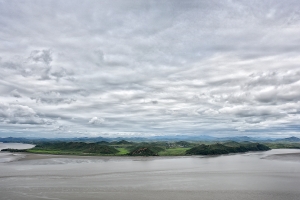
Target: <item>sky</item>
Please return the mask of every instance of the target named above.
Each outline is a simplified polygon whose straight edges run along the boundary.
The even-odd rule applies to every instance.
[[[162,0],[106,0],[44,0],[0,0],[0,137],[128,137],[190,135],[231,136],[274,137],[300,136],[300,4],[298,0],[250,0],[204,0]]]

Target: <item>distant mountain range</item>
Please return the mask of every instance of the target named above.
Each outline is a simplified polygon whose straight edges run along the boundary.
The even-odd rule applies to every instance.
[[[283,141],[288,142],[300,142],[300,138],[294,137],[290,137],[288,138],[280,139],[277,141],[282,141],[285,142]]]
[[[209,136],[205,135],[194,136],[180,135],[174,136],[163,136],[141,137],[129,137],[131,138],[125,137],[110,138],[98,137],[91,137],[69,138],[30,138],[12,137],[0,138],[0,142],[7,143],[29,143],[48,142],[52,141],[77,142],[97,142],[104,141],[108,142],[117,141],[121,141],[123,140],[136,142],[157,141],[168,141],[172,142],[181,141],[232,141],[240,142],[242,141],[269,142],[300,142],[300,138],[296,137],[292,137],[276,139],[272,138],[264,138],[243,136],[229,137],[221,137],[223,138]]]

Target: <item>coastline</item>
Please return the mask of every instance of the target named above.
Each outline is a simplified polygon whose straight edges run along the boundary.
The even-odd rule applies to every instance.
[[[8,162],[25,161],[39,160],[46,159],[61,158],[74,159],[97,160],[103,160],[107,161],[112,159],[115,160],[151,160],[163,159],[186,158],[214,158],[224,156],[246,155],[250,153],[263,153],[267,151],[249,151],[251,152],[241,153],[224,154],[218,155],[196,155],[174,156],[122,156],[114,155],[116,156],[109,155],[105,156],[99,155],[101,156],[92,155],[94,156],[84,155],[74,155],[62,154],[58,155],[54,154],[42,154],[26,152],[14,153],[7,153],[7,156],[18,156],[20,157],[11,160]],[[300,162],[300,152],[298,151],[299,152],[284,153],[286,152],[281,153],[277,153],[268,155],[265,156],[260,159],[271,160],[293,161]],[[293,149],[297,151],[299,149]],[[290,149],[285,149],[288,150],[292,150]],[[284,149],[279,149],[282,150]]]

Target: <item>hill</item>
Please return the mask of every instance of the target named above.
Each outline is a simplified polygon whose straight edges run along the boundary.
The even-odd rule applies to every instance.
[[[277,140],[277,141],[286,142],[300,142],[300,138],[296,137],[288,137],[290,138],[286,138]]]
[[[54,142],[52,143],[48,142],[44,142],[46,143],[41,143],[35,146],[34,148],[26,150],[27,152],[36,153],[40,153],[61,154],[78,154],[76,155],[92,154],[99,155],[97,154],[103,155],[101,154],[108,155],[106,154],[113,155],[119,152],[118,150],[113,147],[106,145],[95,143],[74,142]]]
[[[222,144],[218,143],[209,145],[202,144],[198,146],[192,148],[186,151],[187,156],[188,155],[216,155],[234,153],[244,152],[253,151],[263,151],[270,150],[270,148],[262,144],[256,143],[251,143],[243,144],[235,142],[229,142]]]
[[[133,156],[158,156],[158,154],[160,151],[164,151],[164,149],[160,147],[152,146],[138,146],[134,148],[128,153],[128,155]]]

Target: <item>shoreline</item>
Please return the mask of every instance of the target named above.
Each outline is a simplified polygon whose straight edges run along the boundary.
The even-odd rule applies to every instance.
[[[66,155],[44,154],[40,154],[27,152],[9,153],[0,153],[3,155],[1,163],[1,156],[0,159],[0,164],[9,163],[14,163],[20,161],[20,162],[27,161],[33,161],[53,159],[60,159],[91,160],[98,161],[96,160],[109,161],[123,161],[127,160],[140,161],[145,161],[158,160],[184,158],[189,159],[194,158],[198,159],[199,158],[206,159],[222,157],[231,156],[248,156],[248,153],[252,153],[255,155],[256,153],[260,154],[266,151],[251,151],[253,152],[242,153],[238,153],[218,155],[198,155],[176,156],[94,156]],[[277,151],[283,149],[280,149],[261,155],[260,159],[267,160],[281,161],[294,162],[300,162],[300,153],[299,149],[294,149],[294,151],[286,152],[288,151]],[[291,150],[290,148],[285,150]]]
[[[186,158],[197,157],[210,158],[224,156],[238,155],[242,155],[250,153],[256,153],[269,152],[267,151],[251,151],[247,152],[233,153],[228,154],[208,155],[190,155],[162,156],[139,156],[119,155],[81,155],[61,154],[51,154],[41,153],[21,152],[6,152],[12,155],[20,155],[24,156],[17,160],[19,161],[32,160],[46,159],[49,158],[82,158],[86,159],[109,158],[107,159],[116,158],[176,158],[181,157]],[[291,153],[273,154],[265,156],[263,159],[266,159],[270,157],[282,157],[291,156],[300,157],[300,152],[295,152]],[[300,150],[298,149],[284,149],[287,150]],[[273,149],[276,150],[278,149]]]

